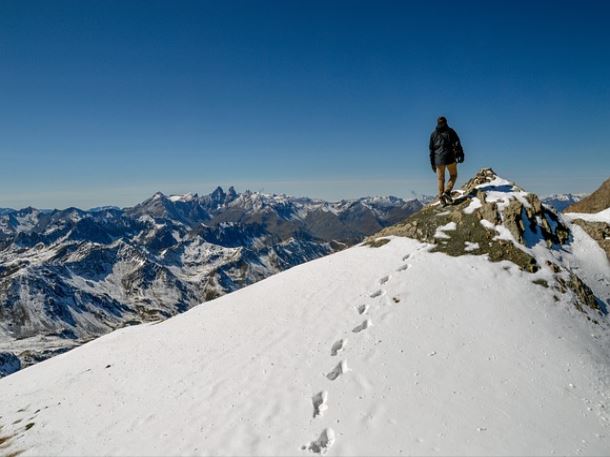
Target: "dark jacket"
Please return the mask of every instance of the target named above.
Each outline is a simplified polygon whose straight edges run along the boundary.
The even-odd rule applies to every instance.
[[[445,126],[444,128],[438,127],[431,133],[429,145],[430,157],[430,162],[433,167],[440,165],[448,165],[457,161],[462,162],[464,158],[464,155],[460,140],[456,132],[452,128]]]

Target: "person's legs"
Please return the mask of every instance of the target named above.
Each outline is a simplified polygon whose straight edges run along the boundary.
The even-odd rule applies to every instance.
[[[457,163],[453,163],[446,166],[449,172],[450,178],[447,184],[447,192],[450,193],[454,186],[457,179]]]
[[[437,195],[441,196],[444,192],[445,188],[445,165],[436,165],[437,181],[439,194]]]

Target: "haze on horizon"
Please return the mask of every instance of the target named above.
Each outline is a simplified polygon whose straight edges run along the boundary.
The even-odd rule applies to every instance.
[[[131,206],[162,190],[165,194],[212,191],[217,185],[333,200],[387,194],[410,198],[413,193],[433,195],[435,184],[427,159],[427,142],[437,116],[444,113],[462,138],[466,153],[458,185],[484,165],[540,195],[558,192],[591,192],[608,176],[610,168],[610,31],[607,26],[610,3],[594,1],[482,2],[320,2],[239,1],[223,2],[22,1],[10,0],[0,3],[0,48],[3,58],[0,87],[0,207],[83,208],[104,205]]]

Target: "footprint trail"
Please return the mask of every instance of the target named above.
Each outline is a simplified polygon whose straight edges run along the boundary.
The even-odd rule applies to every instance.
[[[334,444],[335,440],[335,433],[332,428],[328,428],[323,430],[319,438],[315,441],[310,442],[308,445],[304,446],[304,448],[316,454],[323,454]]]
[[[343,374],[344,374],[349,371],[349,369],[345,360],[344,360],[335,366],[335,368],[325,376],[332,381],[336,380],[337,378]]]
[[[380,289],[374,292],[370,295],[370,298],[376,298],[382,295],[383,295],[383,291]]]
[[[312,397],[313,411],[313,418],[323,415],[324,411],[326,411],[328,407],[327,408],[328,391],[321,391]]]
[[[369,319],[367,319],[360,324],[352,329],[353,334],[354,333],[358,333],[364,330],[365,330],[371,326],[372,326],[372,321]]]
[[[344,349],[347,343],[347,339],[341,339],[334,343],[331,349],[331,356],[335,356]]]

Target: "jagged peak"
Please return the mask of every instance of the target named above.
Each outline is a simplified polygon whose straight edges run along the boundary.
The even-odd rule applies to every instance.
[[[234,187],[235,186],[230,186],[227,192],[227,198],[228,200],[232,200],[236,198],[238,194]]]
[[[210,194],[211,197],[215,199],[219,199],[224,198],[226,194],[221,186],[217,186],[215,190]]]
[[[163,199],[167,198],[165,194],[160,191],[158,191],[153,194],[153,196],[148,200],[156,200]]]

